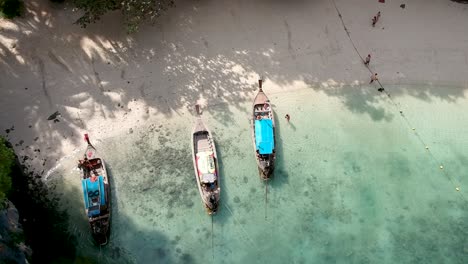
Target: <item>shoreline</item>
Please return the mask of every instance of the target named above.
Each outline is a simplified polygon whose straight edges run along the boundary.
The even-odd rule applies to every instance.
[[[195,103],[224,104],[238,108],[252,98],[259,76],[266,78],[265,86],[270,93],[278,94],[292,92],[298,89],[310,89],[346,99],[348,87],[359,87],[365,91],[372,91],[373,87],[368,85],[370,74],[357,56],[330,1],[285,5],[278,3],[255,2],[213,4],[204,2],[194,3],[183,1],[163,15],[154,26],[143,26],[135,35],[127,35],[120,26],[120,15],[114,12],[107,15],[101,21],[84,29],[72,24],[75,15],[68,5],[53,5],[45,0],[39,0],[36,5],[28,5],[25,17],[10,21],[0,19],[0,67],[6,74],[0,85],[0,130],[13,144],[18,155],[30,157],[24,163],[37,172],[46,172],[55,166],[59,159],[82,148],[82,134],[87,132],[96,141],[125,133],[146,123],[165,123],[177,116],[189,117]],[[460,97],[466,99],[468,63],[468,30],[462,26],[468,15],[465,5],[440,0],[429,4],[421,0],[407,4],[404,10],[396,3],[382,4],[359,0],[354,2],[336,1],[345,23],[360,53],[373,53],[370,67],[378,72],[383,86],[399,88],[389,93],[395,98],[402,95],[418,96],[418,92],[448,100]],[[371,28],[369,16],[378,10],[383,11],[379,28]],[[381,93],[366,93],[365,101],[374,102]],[[60,112],[59,122],[48,121],[47,117],[56,111]],[[13,126],[15,131],[7,132]]]

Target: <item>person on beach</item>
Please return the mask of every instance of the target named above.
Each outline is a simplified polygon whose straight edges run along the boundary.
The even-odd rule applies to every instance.
[[[286,113],[285,118],[289,124],[290,119],[290,115],[288,113],[287,115]]]
[[[377,21],[377,17],[375,15],[372,20],[372,25],[374,28]]]
[[[368,55],[365,59],[364,65],[365,64],[367,66],[368,66],[370,62],[371,56],[369,53]]]
[[[381,14],[380,10],[377,14],[376,19],[376,23],[378,21],[381,15]]]
[[[379,92],[383,92],[385,89],[382,87],[378,89]],[[400,110],[400,112],[401,112],[401,111]]]
[[[377,73],[375,73],[375,74],[371,76],[371,80],[369,84],[371,84],[375,81],[378,81]]]

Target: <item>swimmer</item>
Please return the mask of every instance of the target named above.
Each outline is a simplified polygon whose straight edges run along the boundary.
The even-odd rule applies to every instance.
[[[289,123],[290,119],[290,115],[288,114],[286,114],[285,117],[288,123]]]

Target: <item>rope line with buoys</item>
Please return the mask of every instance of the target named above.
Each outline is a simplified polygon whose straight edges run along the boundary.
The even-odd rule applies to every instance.
[[[429,147],[425,142],[412,124],[399,108],[399,104],[394,101],[390,94],[383,86],[377,78],[376,82],[380,85],[379,91],[384,92],[387,96],[388,99],[395,108],[395,109],[399,111],[400,115],[405,122],[408,128],[411,128],[414,132],[414,134],[422,145],[425,146],[426,151],[428,152],[433,161],[437,164],[442,164],[436,156],[432,152]],[[347,27],[337,6],[335,0],[331,0],[340,19],[344,29],[355,51],[362,61],[364,61],[363,57],[358,50],[353,40],[352,39]],[[462,199],[467,200],[464,194],[460,190],[459,184],[453,179],[445,169],[443,165],[439,165],[440,170],[455,187],[455,190],[461,195]],[[366,67],[373,76],[374,73],[367,64]]]

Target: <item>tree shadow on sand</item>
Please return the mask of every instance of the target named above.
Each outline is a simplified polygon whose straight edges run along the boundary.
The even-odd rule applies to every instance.
[[[356,83],[341,70],[331,69],[334,61],[343,61],[343,65],[353,65],[357,60],[349,59],[344,51],[349,43],[344,36],[332,36],[327,32],[343,30],[334,16],[315,21],[324,10],[311,8],[318,4],[299,0],[292,5],[268,1],[256,2],[251,10],[240,9],[239,3],[227,2],[221,13],[210,1],[181,3],[161,17],[154,27],[145,26],[135,35],[127,35],[123,28],[114,26],[121,24],[120,13],[109,13],[99,22],[84,29],[70,25],[79,17],[70,10],[72,5],[53,5],[45,0],[27,2],[25,16],[12,22],[2,21],[4,25],[0,34],[0,66],[5,77],[0,91],[2,107],[2,131],[16,127],[6,135],[12,140],[21,156],[29,158],[26,163],[47,169],[67,153],[61,151],[60,145],[63,140],[77,146],[83,131],[101,132],[100,123],[89,121],[97,116],[105,120],[126,124],[131,113],[139,113],[135,118],[143,122],[158,114],[169,117],[181,114],[198,103],[208,105],[228,105],[243,111],[242,104],[251,99],[259,76],[265,76],[278,87],[285,89],[298,83],[342,100],[346,108],[356,114],[369,115],[374,121],[391,121],[394,115],[377,104],[384,99],[381,93]],[[436,98],[452,102],[464,95],[465,88],[443,89],[428,85],[413,90],[400,86],[387,88],[393,98],[408,95],[427,101]],[[227,107],[224,113],[213,117],[227,124],[231,121],[231,113]],[[305,37],[311,34],[310,30],[324,36],[311,45]],[[298,9],[312,9],[306,17],[298,16]],[[279,19],[273,21],[258,19],[276,14]],[[57,119],[47,120],[48,116],[57,111],[61,114]],[[299,26],[305,23],[318,22],[313,28]],[[329,71],[337,76],[318,80],[316,76],[329,76]],[[228,20],[228,27],[219,26],[216,22]],[[265,31],[270,22],[277,31]],[[21,129],[25,139],[14,133]],[[145,109],[134,109],[139,102]],[[205,31],[200,32],[200,24]],[[13,103],[12,96],[18,100]]]

